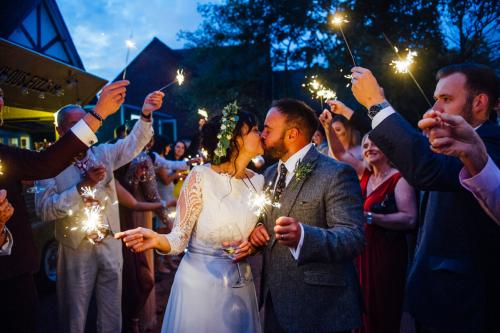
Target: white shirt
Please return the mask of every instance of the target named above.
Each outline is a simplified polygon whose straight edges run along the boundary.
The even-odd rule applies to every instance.
[[[278,175],[277,179],[279,179],[279,171],[282,164],[284,164],[287,170],[286,180],[285,181],[287,187],[295,173],[295,169],[299,162],[302,160],[314,144],[310,143],[298,151],[294,154],[285,162],[280,160],[278,164]],[[303,244],[304,236],[304,230],[302,224],[299,223],[301,230],[301,236],[298,244],[296,248],[289,247],[291,253],[295,260],[298,260],[300,254],[300,250]],[[277,180],[275,185],[276,187]]]

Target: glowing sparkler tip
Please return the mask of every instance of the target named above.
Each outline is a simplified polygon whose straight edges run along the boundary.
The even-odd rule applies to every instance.
[[[332,22],[333,25],[339,26],[343,23],[348,23],[349,21],[345,19],[342,15],[338,14],[335,14],[331,22]]]
[[[132,40],[129,39],[125,41],[125,44],[127,48],[135,48],[136,46],[135,42]]]
[[[391,61],[391,65],[393,66],[396,73],[408,73],[410,69],[409,69],[412,64],[414,63],[414,59],[417,55],[417,51],[408,50],[408,54],[407,54],[406,58],[399,58],[401,59]]]
[[[176,79],[180,87],[181,84],[182,85],[185,79],[184,73],[183,69],[178,69],[177,72]]]

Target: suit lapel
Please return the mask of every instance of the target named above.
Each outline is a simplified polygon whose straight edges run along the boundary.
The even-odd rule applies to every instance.
[[[272,208],[270,215],[274,218],[281,216],[289,216],[294,206],[298,196],[306,179],[312,175],[308,175],[299,180],[296,179],[296,172],[290,182],[286,187],[281,196],[280,200],[281,208]],[[319,153],[313,145],[301,161],[301,163],[310,163],[314,165],[319,155]],[[276,233],[272,232],[271,241],[271,248],[273,247],[276,241],[275,234]],[[268,221],[268,225],[274,226],[274,222]]]
[[[281,204],[280,213],[284,216],[289,216],[290,213],[294,206],[298,196],[306,179],[311,176],[310,174],[303,177],[299,180],[296,179],[296,172],[288,185],[285,189],[280,199]],[[314,165],[320,153],[313,146],[304,157],[300,163],[309,163]]]

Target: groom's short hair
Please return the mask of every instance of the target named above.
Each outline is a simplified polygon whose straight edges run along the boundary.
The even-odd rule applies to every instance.
[[[288,123],[298,128],[303,131],[309,142],[317,129],[319,124],[318,119],[314,110],[305,103],[301,101],[294,99],[288,98],[273,101],[271,107],[277,108],[280,112],[286,116]]]

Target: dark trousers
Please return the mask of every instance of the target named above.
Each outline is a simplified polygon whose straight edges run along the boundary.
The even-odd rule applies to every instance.
[[[26,274],[5,280],[0,280],[0,332],[7,333],[28,333],[35,332],[36,314],[36,309],[38,305],[38,300],[37,293],[32,274]]]
[[[265,304],[265,308],[264,329],[264,333],[286,333],[286,330],[283,329],[279,323],[277,317],[275,313],[271,295],[269,292],[266,297]],[[351,330],[347,330],[349,331],[331,332],[334,333],[351,333]]]

